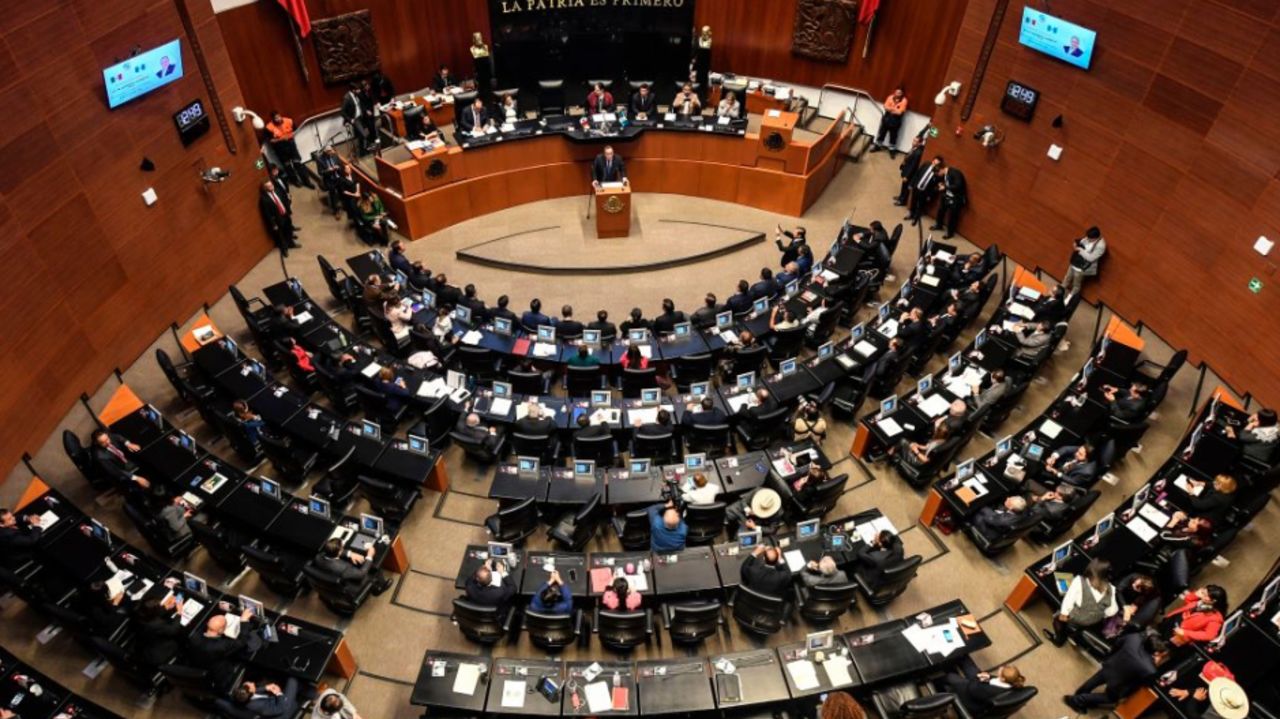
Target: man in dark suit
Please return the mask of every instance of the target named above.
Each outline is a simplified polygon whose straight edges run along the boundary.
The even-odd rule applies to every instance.
[[[910,348],[919,344],[924,339],[927,325],[923,317],[923,312],[918,306],[906,312],[901,314],[898,321],[897,339],[901,339],[906,346]]]
[[[766,267],[761,269],[760,274],[760,279],[750,287],[750,293],[753,300],[765,297],[771,298],[778,293],[778,286],[774,278],[772,270]]]
[[[878,380],[882,379],[894,370],[901,358],[904,344],[902,338],[894,336],[889,342],[887,351],[881,357],[877,362],[873,374],[873,380]]]
[[[497,560],[490,559],[465,581],[465,592],[468,600],[480,605],[502,609],[509,603],[516,593],[516,586],[505,565]],[[501,578],[496,587],[492,581],[495,573]]]
[[[339,195],[339,185],[338,180],[342,173],[342,163],[335,148],[329,146],[324,149],[317,158],[317,172],[320,178],[321,186],[327,194],[330,208],[335,218],[339,217],[341,206],[341,199]]]
[[[283,255],[287,257],[289,249],[301,247],[294,239],[294,228],[289,207],[278,193],[272,181],[268,180],[262,184],[259,200],[259,209],[269,234]]]
[[[366,100],[362,95],[358,83],[352,83],[343,98],[341,104],[341,113],[345,124],[351,126],[351,131],[355,136],[360,154],[367,153],[372,143],[372,138],[367,124],[364,120],[366,109]]]
[[[690,318],[691,323],[698,329],[703,330],[713,327],[715,324],[715,316],[725,310],[724,306],[719,304],[715,294],[708,293],[705,298],[705,306],[693,312]]]
[[[448,67],[442,64],[433,79],[432,85],[437,93],[442,93],[446,88],[457,84]]]
[[[1070,445],[1061,447],[1050,455],[1045,464],[1045,474],[1060,483],[1068,484],[1087,489],[1092,485],[1098,474],[1097,462],[1092,458],[1092,449],[1087,443],[1076,446]]]
[[[637,438],[642,437],[659,437],[672,434],[673,428],[671,413],[665,409],[661,409],[657,412],[655,422],[638,424],[635,429],[635,435]]]
[[[626,174],[625,165],[621,157],[616,156],[612,146],[606,146],[601,154],[597,155],[593,162],[592,175],[592,187],[598,190],[604,182],[621,182],[629,184]]]
[[[9,509],[0,509],[0,562],[6,567],[12,569],[20,566],[29,560],[42,535],[42,529],[39,524],[39,516],[34,514],[25,515],[21,520]]]
[[[514,323],[517,319],[516,314],[509,309],[509,304],[510,300],[508,296],[504,294],[498,298],[496,307],[489,311],[490,318],[501,318],[509,320]]]
[[[412,262],[407,256],[405,252],[406,247],[404,241],[396,239],[391,243],[389,255],[389,260],[391,267],[395,270],[403,273],[408,277],[413,277],[416,273]]]
[[[485,323],[489,317],[489,313],[483,300],[480,300],[477,295],[477,290],[474,284],[469,284],[463,287],[462,296],[457,300],[457,305],[466,307],[470,310],[472,319],[472,324],[477,325]]]
[[[192,666],[208,670],[215,683],[227,691],[229,682],[237,675],[242,662],[262,646],[262,638],[259,632],[251,630],[247,624],[255,620],[252,611],[244,610],[240,616],[242,627],[235,639],[226,636],[227,620],[223,613],[215,613],[208,619],[204,633],[189,640],[186,655],[186,662]]]
[[[549,436],[555,431],[556,425],[554,419],[542,415],[541,406],[531,403],[528,408],[528,412],[525,417],[517,420],[514,424],[513,431],[518,434],[530,436]]]
[[[462,291],[455,286],[450,285],[446,274],[440,272],[435,278],[435,286],[436,302],[437,306],[454,307],[462,300]]]
[[[1159,668],[1170,656],[1170,646],[1162,639],[1155,636],[1149,637],[1141,633],[1126,633],[1118,639],[1110,655],[1103,661],[1100,669],[1080,686],[1074,694],[1064,697],[1064,703],[1079,713],[1087,713],[1091,708],[1119,702],[1135,689],[1156,677]],[[1100,688],[1104,689],[1103,693],[1096,692]]]
[[[967,204],[967,185],[963,174],[957,169],[944,165],[938,172],[939,179],[938,190],[942,193],[942,197],[935,224],[930,229],[946,229],[943,239],[949,239],[954,236],[962,208]]]
[[[743,586],[765,595],[784,599],[788,597],[792,583],[792,575],[778,548],[758,544],[750,555],[742,563],[740,569],[740,579]]]
[[[1015,495],[1007,498],[1001,508],[982,507],[973,520],[973,526],[985,536],[993,540],[1005,536],[1022,520],[1027,504],[1024,498]]]
[[[380,594],[390,587],[392,583],[390,579],[380,576],[372,561],[376,553],[377,543],[370,543],[363,554],[348,550],[344,556],[342,542],[336,538],[331,538],[323,546],[320,554],[313,559],[313,565],[320,570],[335,576],[345,583],[361,588],[367,582],[373,582],[373,594]]]
[[[561,340],[581,338],[584,328],[583,324],[573,318],[573,307],[567,304],[562,307],[562,317],[556,325],[556,337]]]
[[[923,158],[924,146],[924,140],[919,135],[913,138],[911,148],[900,165],[900,175],[902,179],[899,194],[892,200],[896,206],[904,206],[907,202],[909,196],[910,182],[919,169]]]
[[[610,340],[617,337],[617,327],[613,323],[608,321],[608,313],[604,309],[597,312],[597,319],[587,325],[587,329],[596,330],[600,332],[602,342]]]
[[[657,334],[671,334],[674,330],[674,325],[688,321],[686,315],[682,312],[675,309],[674,301],[669,298],[665,298],[662,302],[663,313],[654,318],[652,329]]]
[[[778,408],[778,402],[766,388],[760,387],[755,390],[756,405],[743,404],[738,412],[739,416],[750,422],[757,422],[762,418]]]
[[[603,421],[593,425],[587,412],[584,412],[578,416],[576,423],[577,428],[574,432],[574,440],[591,439],[610,436],[611,432],[609,424]]]
[[[141,449],[138,445],[128,441],[120,435],[112,434],[98,428],[91,436],[90,456],[99,470],[112,479],[122,488],[133,484],[145,490],[150,488],[150,482],[137,473],[137,467],[128,457],[125,452],[134,453]]]
[[[752,297],[750,284],[744,278],[738,282],[737,288],[737,292],[728,299],[726,303],[726,308],[736,314],[743,314],[752,308]]]
[[[877,534],[872,544],[864,544],[855,555],[855,571],[863,577],[869,587],[876,587],[884,573],[885,568],[903,561],[904,551],[902,541],[893,531],[883,530]]]
[[[520,322],[524,329],[531,334],[536,332],[539,326],[554,324],[551,318],[541,312],[541,304],[540,299],[534,298],[530,303],[530,309],[521,316]]]
[[[469,107],[461,110],[458,120],[459,129],[463,134],[470,135],[478,131],[483,132],[490,119],[489,114],[481,98],[477,96]]]
[[[1104,384],[1103,393],[1109,404],[1109,411],[1114,418],[1123,422],[1132,423],[1137,422],[1145,417],[1148,406],[1147,386],[1136,381],[1127,390],[1123,391],[1116,387]]]
[[[656,111],[656,98],[650,90],[648,84],[642,84],[630,98],[630,105],[632,112],[639,119],[646,119]]]
[[[718,408],[709,396],[704,396],[699,404],[688,403],[680,424],[687,426],[700,425],[720,425],[728,423],[728,417],[724,411]]]
[[[501,439],[498,429],[494,427],[484,427],[478,414],[469,411],[460,417],[455,427],[455,431],[475,443],[483,446],[486,450],[493,451],[498,445]]]
[[[913,226],[918,223],[926,208],[932,201],[938,188],[937,175],[945,165],[942,156],[936,156],[929,164],[919,168],[912,177],[910,183],[911,194],[909,204],[909,214],[903,219],[910,220]]]
[[[259,683],[245,681],[231,693],[230,703],[242,711],[246,711],[263,719],[289,718],[295,716],[299,709],[298,699],[299,687],[297,678],[289,677],[283,688],[273,682]]]

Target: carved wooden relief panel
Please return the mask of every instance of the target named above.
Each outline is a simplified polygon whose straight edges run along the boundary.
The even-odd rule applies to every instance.
[[[371,21],[370,11],[366,9],[333,17],[312,21],[312,35],[323,82],[327,84],[334,84],[369,75],[380,68],[378,45]]]
[[[853,40],[856,23],[857,0],[799,0],[795,14],[792,48],[792,54],[820,61],[842,63],[847,61]]]

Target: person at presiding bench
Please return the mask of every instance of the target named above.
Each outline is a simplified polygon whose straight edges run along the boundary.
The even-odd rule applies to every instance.
[[[606,146],[603,151],[593,160],[592,175],[593,179],[592,184],[594,189],[599,190],[603,183],[621,182],[625,184],[629,184],[626,173],[625,164],[621,157],[616,156],[612,146]]]
[[[466,580],[465,591],[468,600],[479,605],[501,609],[505,607],[516,593],[517,589],[504,563],[498,560],[489,559]],[[493,582],[495,575],[500,579],[496,585]]]
[[[392,579],[383,576],[373,565],[372,560],[376,553],[377,543],[371,541],[364,552],[347,551],[344,556],[342,542],[336,538],[331,538],[324,544],[320,554],[312,562],[315,567],[340,579],[344,582],[356,585],[363,585],[367,580],[373,584],[372,594],[379,595],[386,591],[392,584]]]
[[[942,688],[956,695],[958,701],[971,716],[986,716],[994,700],[1009,690],[1021,688],[1025,685],[1026,679],[1014,664],[1001,665],[994,673],[977,671],[977,667],[969,657],[961,661],[958,670],[943,677]]]
[[[3,551],[2,562],[8,568],[17,568],[29,560],[43,533],[39,515],[27,514],[20,520],[10,509],[0,509],[0,547]]]
[[[284,688],[273,682],[258,683],[245,681],[231,693],[230,704],[264,719],[289,718],[297,714],[299,707],[298,699],[299,687],[297,678],[290,677],[286,680]]]
[[[688,403],[680,424],[685,426],[700,425],[719,425],[728,423],[728,417],[723,410],[719,409],[710,396],[704,396],[699,403]]]
[[[740,578],[742,585],[752,590],[771,597],[786,598],[792,583],[792,575],[778,548],[761,545],[756,546],[751,555],[744,560],[740,569]]]
[[[231,689],[226,683],[237,675],[241,661],[256,652],[262,645],[262,638],[259,632],[249,630],[249,626],[243,626],[235,638],[226,636],[227,620],[223,613],[216,613],[208,619],[204,633],[189,639],[186,653],[187,663],[195,667],[208,670],[214,681],[225,691]],[[246,609],[240,615],[241,623],[254,622],[254,614]],[[222,601],[218,607],[225,612],[230,607]]]
[[[741,106],[734,92],[728,91],[725,96],[718,105],[716,113],[718,117],[725,117],[733,119],[738,119],[741,115]]]
[[[455,431],[465,436],[471,441],[481,445],[487,450],[492,451],[496,448],[500,440],[498,428],[492,426],[486,427],[482,422],[478,414],[469,411],[460,417],[455,427]]]
[[[665,504],[655,504],[648,508],[651,536],[651,551],[656,552],[679,552],[685,548],[688,529],[679,512],[672,501],[668,500]]]
[[[656,97],[652,94],[648,84],[641,84],[636,93],[631,96],[629,104],[632,111],[638,120],[647,120],[648,116],[654,113],[656,109]]]
[[[459,129],[463,133],[469,135],[478,135],[483,134],[485,130],[492,122],[491,118],[481,98],[477,96],[469,107],[461,110],[458,120]]]
[[[1251,415],[1242,430],[1237,433],[1234,427],[1228,425],[1223,429],[1228,437],[1236,440],[1241,445],[1243,456],[1262,462],[1270,466],[1277,461],[1277,450],[1280,446],[1280,428],[1277,424],[1277,412],[1271,409],[1264,409]]]
[[[985,507],[981,508],[974,518],[973,523],[974,528],[989,538],[996,539],[1008,534],[1011,529],[1019,523],[1027,509],[1027,501],[1021,496],[1014,495],[1005,499],[1001,508]]]
[[[137,466],[125,455],[125,450],[133,454],[141,449],[137,444],[128,441],[122,436],[108,432],[102,429],[96,429],[91,436],[92,447],[90,453],[98,469],[122,487],[135,486],[147,491],[151,486],[150,481],[137,473]]]
[[[890,530],[881,530],[874,538],[870,544],[865,544],[857,550],[854,559],[855,571],[860,572],[871,588],[877,586],[886,568],[902,561],[904,557],[904,546],[899,536]]]
[[[1133,691],[1156,677],[1159,668],[1170,656],[1169,644],[1158,637],[1147,637],[1139,632],[1122,636],[1110,655],[1103,661],[1100,669],[1080,686],[1072,695],[1064,696],[1063,701],[1070,707],[1080,713],[1087,713],[1090,708],[1116,704]],[[1097,692],[1100,687],[1104,692]]]
[[[701,112],[701,101],[694,92],[691,83],[686,82],[674,98],[671,104],[671,112],[684,116],[690,116]]]
[[[622,607],[627,611],[636,611],[642,603],[642,595],[632,590],[625,577],[620,576],[615,578],[610,586],[603,593],[601,597],[601,604],[607,609],[615,611]]]
[[[801,580],[807,587],[836,584],[848,584],[848,579],[844,571],[840,570],[832,557],[824,555],[818,561],[811,561],[807,563],[805,569],[800,575]]]
[[[615,108],[615,103],[613,95],[605,89],[600,82],[594,83],[592,92],[588,94],[586,101],[589,113],[592,114],[613,112]]]
[[[530,602],[530,609],[539,612],[555,614],[567,614],[572,610],[573,600],[570,588],[563,581],[558,571],[552,571],[547,581],[542,584],[535,592]]]

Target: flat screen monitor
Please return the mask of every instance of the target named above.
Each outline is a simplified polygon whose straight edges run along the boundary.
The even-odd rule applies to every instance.
[[[538,457],[524,456],[519,456],[517,462],[517,473],[524,476],[535,476],[539,473],[540,460]]]
[[[819,534],[821,518],[814,518],[797,523],[796,528],[797,538],[801,540],[813,538]]]
[[[148,404],[142,407],[139,411],[140,413],[146,420],[160,428],[163,426],[163,421],[159,411],[155,409],[152,405]]]
[[[512,557],[513,545],[509,543],[501,542],[488,542],[488,553],[491,558],[504,561],[508,561]]]
[[[881,305],[878,310],[878,318],[881,323],[887,322],[891,315],[892,309],[890,305],[886,303]]]
[[[463,305],[457,305],[454,310],[454,319],[464,324],[471,324],[472,320],[472,313],[470,307]]]
[[[637,344],[648,343],[648,330],[641,328],[633,328],[628,331],[627,336],[628,342]]]
[[[948,361],[948,367],[951,375],[958,375],[963,370],[964,364],[963,356],[961,352],[957,352],[950,357]]]
[[[918,397],[923,398],[929,393],[932,388],[933,382],[933,377],[930,375],[926,375],[919,380],[917,384],[917,393]]]
[[[799,292],[800,284],[798,278],[797,280],[793,280],[787,283],[785,287],[785,293],[788,298],[792,297]]]
[[[206,581],[196,575],[189,572],[184,572],[183,579],[183,586],[188,595],[208,596],[208,586]]]
[[[651,407],[659,405],[661,391],[659,388],[641,388],[641,402],[642,406]]]
[[[183,77],[183,63],[180,39],[175,39],[169,42],[141,53],[103,69],[103,77],[109,108],[115,108]]]
[[[537,341],[549,343],[555,342],[555,330],[554,326],[548,325],[539,325],[537,328]]]
[[[806,649],[810,651],[829,650],[834,646],[834,630],[825,630],[808,634],[805,643]]]
[[[1093,537],[1096,542],[1106,536],[1114,528],[1115,520],[1115,513],[1110,513],[1096,523]]]
[[[573,473],[576,478],[590,478],[594,479],[595,475],[595,462],[592,460],[587,460],[575,459],[573,465]]]
[[[365,437],[375,440],[381,440],[381,429],[379,423],[369,420],[361,420],[361,434]]]
[[[850,336],[855,342],[861,339],[865,333],[865,323],[860,323],[852,328],[850,332]]]
[[[826,342],[819,347],[817,353],[819,360],[825,360],[831,357],[834,352],[834,343],[830,342]]]
[[[685,467],[688,472],[700,472],[705,469],[706,461],[706,453],[692,453],[685,456]]]
[[[731,311],[726,311],[717,314],[715,318],[716,320],[716,327],[720,330],[727,330],[733,325],[733,316]]]
[[[769,310],[769,301],[767,297],[757,298],[753,303],[753,313],[758,316],[767,313]]]
[[[673,330],[674,336],[678,339],[686,339],[691,336],[692,326],[690,322],[682,322],[674,325]]]
[[[1010,435],[1004,437],[997,441],[996,446],[996,458],[1001,459],[1006,456],[1012,451],[1014,438]]]
[[[240,608],[242,612],[246,611],[250,612],[253,616],[260,618],[265,618],[265,605],[260,601],[245,595],[239,595],[238,598]]]
[[[779,371],[781,376],[786,377],[796,373],[798,365],[796,358],[790,358],[782,361],[779,365]]]
[[[510,399],[513,395],[513,387],[511,383],[502,381],[494,381],[492,385],[493,395],[494,398],[503,399]]]
[[[424,289],[422,292],[422,303],[425,308],[430,308],[435,309],[437,301],[435,293],[429,290]]]
[[[271,497],[278,500],[281,499],[281,488],[279,483],[273,480],[265,478],[259,478],[259,485],[263,495]]]
[[[89,518],[89,528],[91,536],[100,541],[110,544],[110,533],[106,526],[96,519]]]
[[[880,411],[879,416],[882,418],[892,414],[896,408],[898,399],[897,395],[893,395],[882,400],[880,404]]]
[[[597,347],[601,345],[601,330],[584,329],[582,337],[583,344],[584,344],[590,347]]]
[[[1058,60],[1083,69],[1089,69],[1096,40],[1095,31],[1039,11],[1031,5],[1026,5],[1023,11],[1019,43]]]
[[[710,382],[696,382],[690,384],[690,395],[696,398],[706,397],[709,393]]]
[[[331,510],[329,500],[313,496],[308,499],[308,510],[310,514],[325,519],[329,519]]]
[[[493,330],[495,334],[506,336],[511,336],[513,328],[512,321],[510,318],[496,317],[493,320]]]
[[[986,343],[988,339],[988,332],[984,327],[975,337],[975,342],[974,340],[975,349],[981,349]]]
[[[429,443],[427,437],[413,434],[407,434],[407,446],[409,451],[416,454],[423,455],[428,454],[429,448]]]
[[[1051,568],[1055,569],[1060,566],[1070,557],[1072,550],[1073,542],[1067,541],[1054,549],[1051,558]]]
[[[976,462],[972,457],[956,465],[956,472],[955,476],[957,480],[962,481],[966,480],[974,475]]]
[[[736,386],[740,389],[749,389],[755,386],[756,380],[755,372],[748,372],[737,375],[736,380]]]
[[[377,537],[383,536],[384,528],[384,524],[383,519],[379,516],[361,513],[360,518],[360,524],[361,532],[365,534]]]
[[[742,531],[738,532],[738,540],[739,544],[742,549],[752,549],[759,544],[762,536],[762,532],[759,528],[754,530]]]
[[[612,403],[610,390],[591,390],[590,397],[590,403],[593,408],[610,407]]]

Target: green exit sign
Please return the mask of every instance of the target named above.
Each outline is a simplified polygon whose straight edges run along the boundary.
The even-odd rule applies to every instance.
[[[263,158],[259,157],[255,163],[255,169],[262,170],[265,166],[265,162]]]
[[[1263,287],[1262,281],[1258,277],[1254,277],[1249,280],[1248,287],[1250,291],[1256,294],[1260,292]]]

